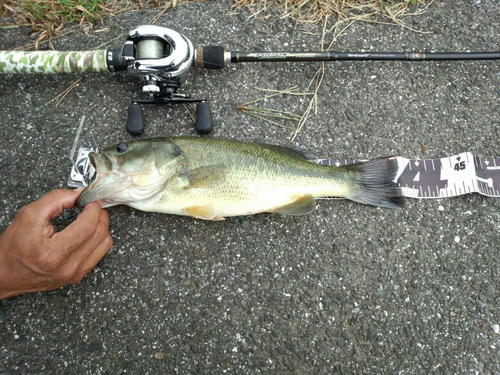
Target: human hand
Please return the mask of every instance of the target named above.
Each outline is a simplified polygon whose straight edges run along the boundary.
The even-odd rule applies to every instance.
[[[30,292],[56,289],[65,285],[79,282],[93,268],[112,246],[113,241],[108,231],[109,217],[106,211],[96,202],[88,204],[76,220],[60,232],[56,232],[50,220],[62,213],[63,209],[73,208],[80,191],[59,189],[53,191],[41,198],[21,208],[12,222],[0,236],[0,300],[7,297]]]

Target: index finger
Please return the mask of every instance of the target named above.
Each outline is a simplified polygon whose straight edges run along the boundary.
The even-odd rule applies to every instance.
[[[79,189],[73,190],[55,189],[41,198],[35,201],[30,204],[31,208],[37,212],[39,218],[45,221],[49,220],[59,215],[63,212],[63,209],[73,208],[76,200],[81,192]]]
[[[76,220],[63,230],[60,232],[56,233],[51,237],[50,242],[57,248],[65,249],[66,255],[68,255],[75,250],[86,241],[89,240],[94,233],[97,227],[102,209],[98,202],[92,202],[86,206],[83,212],[78,216]]]

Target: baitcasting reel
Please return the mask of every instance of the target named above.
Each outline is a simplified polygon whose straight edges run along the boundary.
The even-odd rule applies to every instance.
[[[139,135],[144,132],[144,122],[141,104],[168,104],[197,103],[197,109],[195,127],[198,132],[204,134],[209,133],[213,127],[210,107],[206,99],[195,99],[186,94],[181,94],[177,92],[184,78],[192,66],[209,69],[222,69],[229,63],[252,62],[335,61],[339,60],[356,61],[381,60],[385,61],[496,60],[500,59],[500,52],[454,52],[450,53],[404,52],[344,52],[322,51],[287,52],[226,52],[223,47],[218,46],[200,47],[195,50],[189,39],[172,29],[150,25],[142,25],[130,31],[128,38],[122,49],[114,50],[79,51],[0,51],[0,74],[19,74],[40,73],[45,74],[99,72],[114,72],[124,70],[142,76],[142,91],[149,99],[134,99],[128,109],[127,129],[130,134]]]
[[[176,31],[162,27],[150,25],[144,25],[131,30],[127,41],[120,52],[113,50],[108,51],[108,61],[118,61],[116,65],[110,66],[110,70],[126,70],[142,75],[142,92],[150,97],[149,99],[133,100],[128,109],[127,129],[130,134],[139,135],[144,132],[144,124],[142,108],[139,104],[170,104],[197,103],[195,128],[199,133],[206,134],[212,130],[213,124],[210,107],[205,98],[201,99],[192,98],[186,94],[181,94],[177,92],[194,61],[199,62],[195,65],[202,67],[209,67],[217,69],[224,67],[224,62],[213,58],[215,55],[219,56],[224,55],[224,50],[220,47],[212,47],[200,48],[195,51],[190,40]],[[204,63],[203,55],[210,60]]]

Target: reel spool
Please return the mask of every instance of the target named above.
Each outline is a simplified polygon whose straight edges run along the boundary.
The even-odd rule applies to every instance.
[[[160,41],[152,39],[145,39],[137,42],[137,59],[141,60],[142,59],[160,59],[164,57],[164,46]]]
[[[126,127],[128,132],[133,135],[139,135],[143,133],[145,128],[142,108],[139,104],[170,104],[197,103],[197,110],[195,128],[199,133],[204,134],[211,132],[213,128],[210,106],[205,99],[195,99],[186,94],[179,94],[177,91],[181,85],[183,79],[193,65],[195,52],[192,44],[186,37],[175,31],[167,28],[150,25],[142,25],[130,31],[128,39],[121,51],[120,58],[127,63],[127,70],[142,75],[142,92],[148,95],[150,99],[133,100],[129,107]]]

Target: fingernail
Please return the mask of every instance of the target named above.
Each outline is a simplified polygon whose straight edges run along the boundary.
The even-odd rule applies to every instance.
[[[81,187],[79,187],[73,190],[75,192],[80,192],[84,190],[86,188],[83,186]]]

